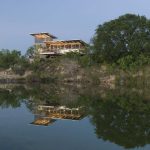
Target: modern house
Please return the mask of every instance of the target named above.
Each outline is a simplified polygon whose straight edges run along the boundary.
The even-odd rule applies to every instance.
[[[55,40],[58,38],[53,35],[48,33],[41,32],[43,33],[34,33],[29,35],[32,35],[34,37],[35,41],[35,48],[39,54],[45,56],[43,55],[47,56],[58,55],[66,54],[68,52],[78,52],[82,54],[85,49],[87,45],[84,41],[80,40]]]

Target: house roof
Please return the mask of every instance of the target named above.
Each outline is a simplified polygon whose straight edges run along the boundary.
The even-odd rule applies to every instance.
[[[44,43],[49,44],[62,44],[75,43],[81,43],[81,44],[85,45],[87,44],[83,41],[81,40],[60,40],[56,41],[47,41]]]
[[[57,37],[49,33],[45,32],[40,32],[42,33],[33,33],[29,34],[35,37],[42,38],[50,37],[54,39],[57,39]]]

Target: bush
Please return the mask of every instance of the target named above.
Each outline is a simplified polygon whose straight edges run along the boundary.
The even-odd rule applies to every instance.
[[[119,68],[124,70],[131,69],[137,69],[145,65],[150,64],[150,57],[143,54],[138,55],[140,56],[134,57],[132,55],[128,55],[119,59],[118,60],[116,64],[117,66],[118,64]]]

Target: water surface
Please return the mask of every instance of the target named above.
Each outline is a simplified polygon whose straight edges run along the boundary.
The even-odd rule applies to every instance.
[[[111,89],[99,87],[89,87],[78,85],[74,86],[70,85],[58,85],[53,84],[49,85],[38,85],[32,86],[26,85],[22,86],[18,85],[1,85],[0,88],[0,142],[0,149],[3,150],[11,149],[16,150],[20,149],[25,150],[50,150],[48,149],[57,150],[84,150],[82,149],[91,150],[107,149],[112,150],[135,149],[143,149],[147,150],[150,149],[150,99],[149,88],[142,89],[138,88],[131,88],[115,87]]]

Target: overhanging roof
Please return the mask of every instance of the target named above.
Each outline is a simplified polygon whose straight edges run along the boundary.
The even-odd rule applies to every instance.
[[[38,36],[44,36],[42,37],[46,36],[50,37],[54,39],[57,39],[57,37],[49,33],[45,32],[40,32],[42,33],[33,33],[29,34],[35,37]]]
[[[62,44],[75,43],[80,43],[84,45],[86,45],[86,43],[84,41],[80,40],[61,40],[57,41],[47,41],[44,43],[49,44]]]

